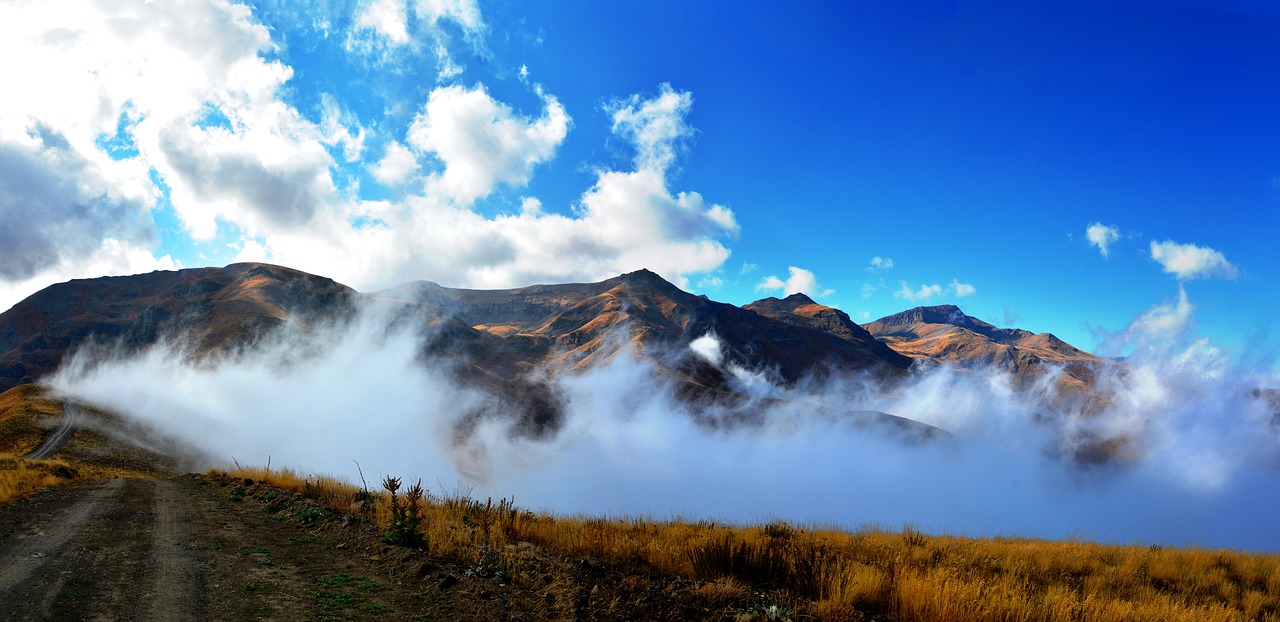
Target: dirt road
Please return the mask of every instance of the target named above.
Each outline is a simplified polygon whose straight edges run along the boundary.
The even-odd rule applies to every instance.
[[[377,620],[430,619],[475,621],[550,618],[544,614],[511,612],[515,593],[498,579],[470,577],[466,567],[384,544],[378,530],[328,514],[319,517],[308,501],[236,480],[186,477],[161,479],[119,479],[81,483],[46,491],[0,508],[0,620]],[[545,597],[530,593],[525,600],[540,605]]]
[[[53,432],[41,445],[25,456],[30,459],[47,459],[60,450],[69,440],[72,432],[80,426],[83,419],[83,414],[75,400],[68,399],[62,402],[63,415],[58,427]]]
[[[36,511],[7,523],[0,544],[0,620],[75,619],[132,620],[193,620],[205,618],[205,566],[193,540],[192,517],[184,495],[173,481],[153,479],[118,479],[102,482],[76,494],[46,495],[33,504]]]

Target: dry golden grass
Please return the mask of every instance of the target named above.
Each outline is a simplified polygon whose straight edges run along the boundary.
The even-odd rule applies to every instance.
[[[103,479],[121,477],[150,477],[167,474],[161,467],[165,457],[118,444],[90,429],[76,430],[56,460],[29,460],[23,457],[41,444],[49,430],[62,416],[62,402],[52,397],[48,388],[33,385],[21,385],[0,394],[0,505],[25,496],[34,491],[86,479]],[[114,416],[86,406],[81,410],[96,421],[109,419]]]
[[[39,446],[47,429],[47,422],[56,421],[62,416],[61,402],[50,397],[47,389],[34,385],[20,385],[0,394],[0,456],[19,456],[27,454]]]
[[[28,460],[20,458],[0,458],[0,505],[26,495],[36,490],[57,486],[78,480],[81,476],[79,471],[66,462],[55,460]]]
[[[526,543],[551,547],[581,558],[611,560],[638,573],[654,570],[681,574],[706,582],[693,593],[710,601],[730,601],[750,589],[786,591],[803,602],[802,612],[823,619],[856,621],[869,613],[897,620],[1056,621],[1280,621],[1280,556],[1224,551],[1105,545],[1083,542],[1001,538],[977,539],[871,529],[854,532],[795,528],[784,523],[750,526],[624,518],[569,518],[521,511],[507,502],[480,502],[461,494],[428,494],[419,509],[421,533],[428,549],[437,554],[518,569]],[[358,502],[364,491],[339,480],[257,468],[230,472],[232,477],[246,477],[307,495],[342,513],[365,516],[386,530],[393,524],[388,495],[378,490],[367,504]]]

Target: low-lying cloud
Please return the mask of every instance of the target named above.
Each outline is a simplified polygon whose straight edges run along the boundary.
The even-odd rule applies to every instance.
[[[909,523],[935,532],[1093,538],[1108,541],[1275,549],[1274,526],[1280,518],[1276,400],[1260,388],[1280,387],[1278,375],[1242,369],[1204,340],[1142,350],[1099,376],[1102,400],[1088,403],[1056,399],[1052,372],[1027,391],[1016,390],[1009,376],[992,370],[921,369],[896,388],[886,391],[857,376],[785,387],[772,383],[769,374],[725,362],[718,336],[704,335],[682,354],[719,367],[747,394],[754,416],[741,425],[703,425],[651,360],[626,351],[586,373],[561,375],[553,382],[566,410],[556,433],[538,438],[519,433],[512,418],[491,414],[460,433],[460,422],[493,397],[459,385],[451,363],[423,355],[432,334],[426,324],[370,306],[349,323],[323,332],[288,326],[254,349],[216,361],[193,362],[176,342],[93,366],[84,355],[50,379],[61,392],[118,410],[229,461],[280,464],[355,479],[353,460],[359,460],[367,475],[400,474],[449,488],[464,482],[478,495],[513,496],[520,505],[565,513],[646,515],[755,521],[777,517],[850,527],[871,523],[894,527]],[[874,411],[909,418],[953,433],[925,441],[875,419]],[[1081,442],[1110,449],[1109,460],[1081,460]]]

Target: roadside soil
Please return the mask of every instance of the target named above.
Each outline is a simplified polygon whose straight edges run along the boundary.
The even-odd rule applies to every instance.
[[[306,500],[276,489],[226,476],[98,480],[50,490],[0,508],[0,620],[656,620],[733,619],[743,607],[711,607],[688,596],[695,583],[679,577],[627,573],[609,564],[574,559],[528,544],[527,577],[514,579],[476,564],[438,558],[419,551],[386,545],[371,525],[323,511]]]

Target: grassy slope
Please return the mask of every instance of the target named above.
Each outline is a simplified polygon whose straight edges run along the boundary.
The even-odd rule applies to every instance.
[[[53,460],[30,460],[23,457],[40,445],[48,431],[55,426],[62,415],[62,402],[46,388],[33,385],[20,385],[0,394],[0,503],[4,503],[41,489],[65,484],[82,479],[122,477],[141,477],[171,474],[175,465],[172,459],[155,451],[124,445],[107,435],[102,431],[121,427],[118,416],[82,406],[88,420],[86,426],[74,432],[66,445]]]
[[[1126,620],[1211,621],[1280,620],[1280,557],[1226,551],[1102,545],[1084,542],[1058,542],[1024,539],[981,539],[929,536],[912,531],[861,530],[855,533],[802,529],[779,523],[753,527],[709,523],[657,522],[645,519],[583,519],[534,514],[503,503],[482,503],[456,495],[425,495],[416,512],[393,514],[391,496],[381,491],[362,504],[359,489],[331,479],[301,476],[286,470],[247,469],[232,473],[308,496],[334,510],[374,521],[394,539],[405,540],[407,530],[415,530],[431,554],[489,564],[519,577],[528,545],[559,551],[590,563],[616,564],[637,582],[653,572],[682,575],[700,583],[689,595],[733,610],[734,606],[759,610],[759,593],[773,594],[782,617],[842,620]],[[395,500],[404,508],[404,489]]]

